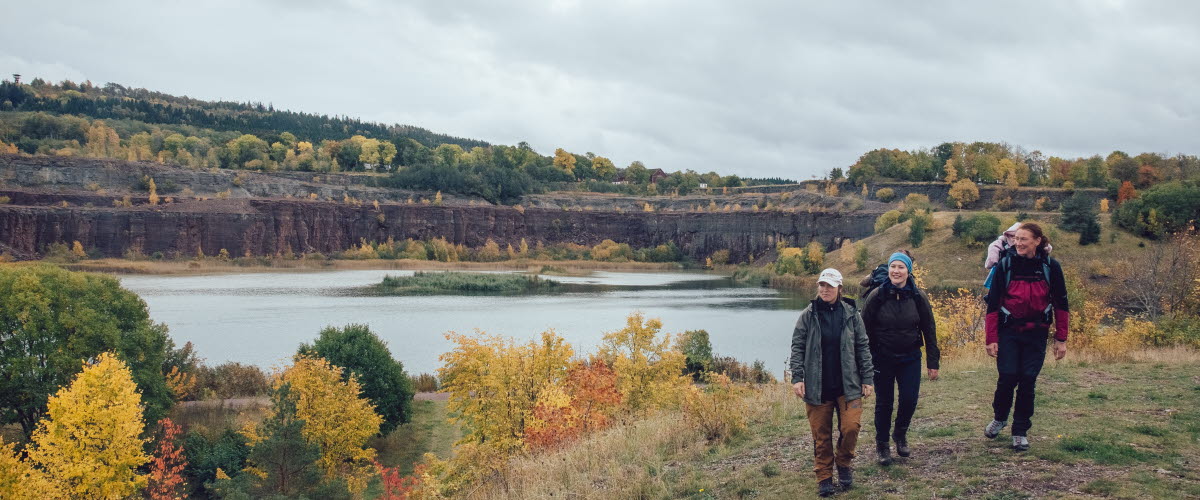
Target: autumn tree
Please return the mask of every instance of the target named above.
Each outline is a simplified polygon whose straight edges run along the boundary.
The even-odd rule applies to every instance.
[[[602,156],[596,156],[592,161],[592,166],[596,173],[598,179],[608,181],[614,180],[617,174],[616,167],[610,159]]]
[[[569,174],[574,175],[574,170],[577,160],[575,156],[561,148],[557,148],[553,160],[553,165],[557,168]]]
[[[373,470],[372,462],[375,456],[374,449],[364,447],[367,440],[378,432],[382,420],[367,400],[359,396],[362,390],[356,378],[352,374],[344,381],[343,369],[332,365],[327,360],[299,356],[293,365],[282,373],[276,383],[277,387],[285,384],[290,386],[289,397],[294,400],[296,417],[304,422],[302,434],[307,442],[318,445],[321,455],[317,463],[327,481],[344,479],[352,492],[362,492]]]
[[[19,423],[27,436],[46,412],[47,396],[66,384],[81,370],[80,360],[93,359],[102,352],[111,351],[127,363],[137,384],[148,418],[161,418],[173,402],[163,374],[166,358],[172,347],[165,325],[155,324],[150,320],[146,305],[138,296],[122,288],[116,278],[98,274],[72,272],[48,265],[0,268],[0,324],[5,325],[0,331],[0,409],[0,423]]]
[[[142,450],[146,440],[139,437],[144,427],[141,399],[128,367],[113,354],[106,352],[99,355],[94,364],[85,366],[80,374],[48,400],[47,418],[40,422],[32,436],[29,457],[47,473],[55,487],[73,497],[84,498],[123,498],[132,495],[145,486],[147,478],[136,470],[150,460]]]
[[[362,396],[368,399],[382,418],[380,433],[386,435],[401,424],[409,421],[411,417],[411,402],[414,390],[402,364],[393,358],[387,346],[367,325],[351,324],[342,328],[330,327],[323,329],[312,345],[302,344],[299,350],[300,355],[323,358],[336,366],[343,368],[343,379],[347,381],[353,376],[362,383]]]
[[[1117,204],[1119,205],[1124,202],[1138,197],[1138,193],[1130,181],[1124,181],[1119,188],[1117,198]]]
[[[152,206],[157,205],[159,201],[159,197],[157,193],[157,187],[153,178],[149,178],[148,180],[149,202]]]
[[[182,498],[187,498],[187,485],[182,474],[187,465],[187,461],[180,443],[181,428],[168,418],[164,418],[159,422],[161,431],[151,463],[147,489],[147,497],[156,500],[170,500]]]
[[[617,385],[630,411],[637,413],[671,406],[677,403],[682,389],[689,383],[688,378],[682,375],[686,362],[683,354],[671,348],[671,334],[659,335],[663,323],[658,319],[645,320],[641,312],[627,316],[626,328],[605,334],[600,353],[601,357],[614,368],[617,375]]]
[[[41,500],[62,498],[61,492],[50,483],[49,478],[29,461],[21,460],[15,453],[14,444],[6,443],[0,436],[0,498],[12,500]]]
[[[438,369],[443,391],[450,394],[446,409],[454,415],[451,420],[463,426],[464,435],[460,443],[472,443],[504,454],[524,449],[524,431],[538,401],[539,394],[547,387],[561,384],[574,351],[562,338],[552,331],[545,331],[538,340],[519,345],[512,339],[480,332],[475,335],[447,334],[447,338],[455,344],[455,348],[439,357],[444,365]]]
[[[603,360],[596,358],[589,361],[577,361],[572,364],[562,385],[546,384],[539,393],[531,417],[527,419],[524,431],[526,444],[533,450],[551,449],[591,432],[608,427],[612,417],[619,409],[622,397],[616,386],[616,374]]]
[[[296,398],[289,384],[283,383],[277,386],[271,398],[272,404],[271,412],[255,429],[254,442],[248,457],[251,467],[233,477],[222,477],[220,469],[213,486],[219,496],[229,496],[240,491],[244,495],[268,496],[275,495],[290,497],[309,492],[319,487],[321,480],[321,470],[317,463],[321,456],[320,446],[304,437],[306,422],[298,415]]]
[[[977,186],[969,179],[961,179],[953,184],[950,189],[948,195],[955,203],[958,208],[962,208],[970,205],[979,199],[979,191]]]

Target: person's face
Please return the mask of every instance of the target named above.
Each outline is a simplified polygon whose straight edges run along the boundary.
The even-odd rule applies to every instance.
[[[828,303],[833,303],[837,300],[839,289],[840,287],[833,286],[824,282],[820,282],[818,285],[818,297],[822,300]]]
[[[907,266],[902,261],[894,260],[889,264],[889,278],[892,284],[899,287],[905,284],[909,276],[909,272]]]
[[[1029,258],[1036,256],[1037,250],[1041,244],[1042,240],[1033,236],[1032,232],[1026,229],[1018,229],[1013,237],[1015,246],[1019,255]]]

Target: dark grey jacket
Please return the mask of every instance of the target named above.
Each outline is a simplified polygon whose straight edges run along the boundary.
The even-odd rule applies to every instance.
[[[801,312],[793,333],[789,363],[792,376],[792,383],[805,382],[806,390],[804,401],[814,405],[821,405],[822,377],[821,335],[819,323],[811,304]],[[841,339],[841,347],[843,390],[847,401],[862,398],[862,385],[873,385],[873,368],[868,339],[863,322],[852,299],[843,298],[844,329]]]

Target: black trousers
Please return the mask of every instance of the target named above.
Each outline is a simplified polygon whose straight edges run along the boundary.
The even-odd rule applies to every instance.
[[[874,416],[877,443],[886,445],[889,441],[889,432],[892,427],[892,414],[895,407],[895,428],[891,435],[902,437],[906,435],[917,406],[921,380],[921,351],[919,350],[897,357],[886,355],[880,355],[873,357],[875,368],[874,378],[877,397]],[[895,394],[898,389],[898,402]]]
[[[993,404],[994,419],[1006,422],[1011,408],[1013,415],[1012,436],[1026,436],[1032,424],[1031,420],[1034,410],[1036,381],[1045,361],[1048,332],[1045,328],[1023,332],[1012,330],[1002,329],[999,333],[997,364],[998,378]],[[1016,394],[1014,408],[1014,389]]]

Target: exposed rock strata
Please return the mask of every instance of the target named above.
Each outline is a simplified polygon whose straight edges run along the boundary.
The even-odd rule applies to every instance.
[[[139,205],[127,208],[104,206],[112,197],[97,197],[91,208],[86,195],[76,194],[68,207],[51,205],[60,195],[7,192],[23,205],[0,205],[0,247],[20,257],[34,257],[52,243],[79,241],[87,250],[107,256],[121,256],[130,248],[149,254],[192,256],[199,250],[210,256],[224,249],[234,255],[273,255],[279,253],[328,253],[343,250],[362,239],[377,241],[443,237],[456,244],[481,247],[489,238],[501,245],[518,246],[523,237],[531,245],[570,242],[592,246],[606,238],[643,248],[673,241],[687,255],[700,259],[722,249],[729,249],[734,260],[764,254],[780,240],[795,246],[815,240],[832,247],[848,238],[857,239],[871,234],[876,213],[781,212],[777,211],[719,213],[570,211],[530,208],[523,211],[507,207],[451,207],[414,204],[383,204],[379,207],[292,200],[215,200],[178,202],[163,206]]]

